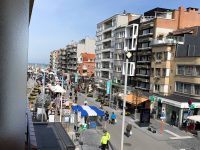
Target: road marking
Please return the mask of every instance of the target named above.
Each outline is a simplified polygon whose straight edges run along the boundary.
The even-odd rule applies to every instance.
[[[182,136],[175,134],[175,133],[168,130],[163,130],[166,132],[174,136],[175,137],[168,137],[171,139],[184,139],[193,138],[190,136]]]
[[[179,135],[175,134],[175,133],[168,130],[163,130],[166,132],[176,137],[181,137]]]
[[[170,139],[188,139],[193,137],[190,136],[182,136],[178,137],[170,137]]]

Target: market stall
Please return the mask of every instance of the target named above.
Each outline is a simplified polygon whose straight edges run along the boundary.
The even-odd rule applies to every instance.
[[[79,124],[83,125],[87,124],[90,128],[96,128],[96,125],[98,117],[101,117],[105,115],[104,111],[103,111],[99,109],[95,106],[90,106],[86,105],[88,106],[83,105],[85,106],[77,105],[73,105],[72,107],[72,111],[75,112],[77,118],[76,123]]]

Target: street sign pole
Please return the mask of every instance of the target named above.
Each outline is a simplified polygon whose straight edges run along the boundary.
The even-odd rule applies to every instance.
[[[125,77],[124,92],[124,96],[123,107],[123,111],[122,126],[121,141],[121,150],[123,150],[124,137],[124,133],[125,119],[125,114],[126,100],[127,86],[127,80],[128,66],[128,59],[126,59],[125,73]]]

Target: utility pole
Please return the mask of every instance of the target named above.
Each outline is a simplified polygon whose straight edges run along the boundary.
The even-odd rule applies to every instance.
[[[123,111],[122,126],[121,141],[121,150],[123,150],[124,140],[124,133],[125,119],[125,115],[126,101],[127,95],[126,97],[127,91],[127,81],[128,67],[128,59],[133,55],[129,52],[125,55],[127,56],[126,60],[125,71],[125,77],[124,92],[124,96],[123,107]]]

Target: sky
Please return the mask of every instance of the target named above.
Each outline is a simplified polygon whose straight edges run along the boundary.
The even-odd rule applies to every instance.
[[[78,41],[88,36],[91,37],[95,37],[96,29],[96,24],[118,13],[123,13],[124,9],[127,12],[138,14],[143,14],[144,12],[156,7],[160,7],[174,9],[178,9],[179,6],[200,8],[200,0],[35,0],[29,29],[29,54],[28,58],[30,63],[43,63],[48,64],[50,60],[50,51],[56,50],[60,48],[64,48],[69,42],[74,41]]]

